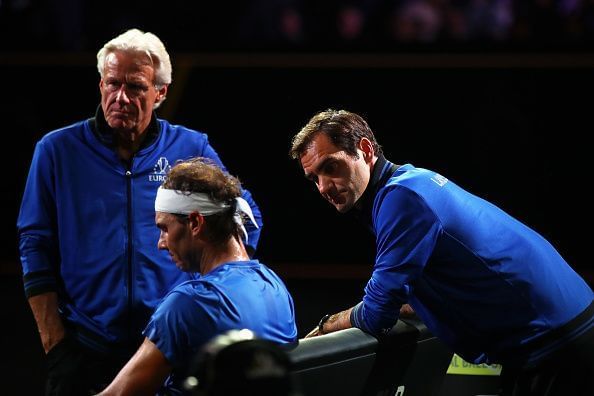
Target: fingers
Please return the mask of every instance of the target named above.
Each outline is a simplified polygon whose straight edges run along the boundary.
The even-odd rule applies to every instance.
[[[400,312],[400,316],[405,317],[411,317],[415,316],[415,313],[412,307],[408,304],[403,304],[401,307]]]
[[[320,335],[318,327],[316,327],[307,334],[304,338],[310,338],[315,337]]]

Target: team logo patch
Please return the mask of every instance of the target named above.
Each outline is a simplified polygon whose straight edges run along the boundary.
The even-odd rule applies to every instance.
[[[163,182],[166,178],[166,176],[171,167],[167,158],[165,157],[160,157],[156,163],[151,174],[149,174],[149,181]]]

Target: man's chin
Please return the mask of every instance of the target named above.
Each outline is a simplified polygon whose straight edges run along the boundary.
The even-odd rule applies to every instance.
[[[189,272],[189,266],[183,262],[177,260],[173,260],[174,263],[178,270],[185,272]]]
[[[110,128],[115,131],[119,134],[123,136],[129,135],[130,133],[129,132],[131,129],[128,124],[124,123],[111,123],[113,124],[109,124]]]
[[[346,213],[350,211],[352,209],[353,205],[343,204],[333,204],[338,212],[341,213]]]
[[[131,120],[127,118],[123,117],[109,117],[106,121],[111,128],[115,130],[119,130],[123,131],[132,129],[134,122]]]

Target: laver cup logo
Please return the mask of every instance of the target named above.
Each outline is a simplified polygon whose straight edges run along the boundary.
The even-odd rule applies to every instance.
[[[156,163],[151,174],[149,174],[149,181],[163,182],[166,178],[166,176],[171,167],[167,158],[165,157],[160,157]]]

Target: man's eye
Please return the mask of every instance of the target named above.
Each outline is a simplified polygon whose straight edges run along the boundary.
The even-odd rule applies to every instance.
[[[324,167],[324,173],[328,174],[332,174],[336,169],[336,165],[333,161],[332,163],[327,163]]]
[[[130,91],[137,92],[143,92],[145,89],[145,87],[141,85],[135,84],[129,84],[129,87]]]

